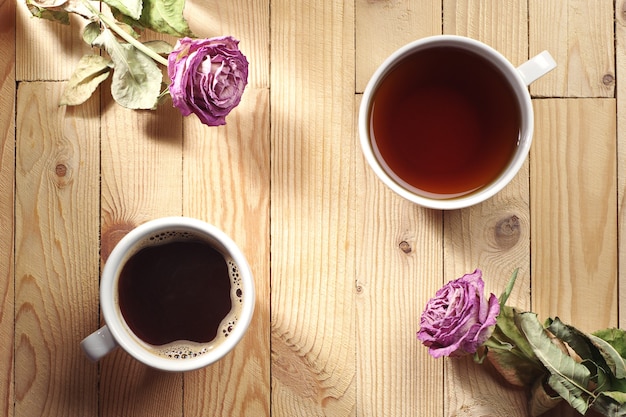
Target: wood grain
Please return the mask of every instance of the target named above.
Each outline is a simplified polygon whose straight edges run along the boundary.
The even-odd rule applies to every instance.
[[[584,0],[557,1],[528,0],[530,52],[531,56],[547,49],[555,59],[558,65],[552,73],[532,84],[531,89],[532,96],[553,97],[613,97],[615,85],[614,38],[614,5],[612,0],[599,0],[591,2]]]
[[[478,269],[482,269],[487,291],[500,296],[514,270],[520,269],[515,289],[508,303],[523,309],[530,307],[530,220],[528,178],[529,165],[525,163],[512,182],[493,198],[473,207],[444,213],[444,231],[443,235],[444,263],[443,275],[446,281],[451,280]],[[527,60],[528,40],[526,3],[516,1],[482,0],[477,2],[469,1],[443,1],[444,32],[471,37],[495,48],[514,64],[518,65]],[[445,373],[446,389],[445,414],[462,416],[481,415],[506,415],[522,417],[526,415],[526,401],[524,393],[511,388],[496,378],[490,377],[487,369],[475,365],[470,357],[446,362]],[[493,397],[506,398],[503,402],[493,403]],[[484,381],[479,384],[468,381]]]
[[[28,10],[24,1],[17,1],[16,37],[15,41],[16,47],[16,79],[22,81],[67,80],[73,72],[76,65],[81,56],[92,50],[82,39],[81,32],[85,24],[85,20],[71,16],[70,25],[65,25],[55,22],[33,17]]]
[[[626,268],[623,267],[626,263],[626,166],[623,161],[626,161],[626,85],[619,83],[616,89],[617,123],[617,156],[618,222],[618,258],[619,272],[618,311],[620,328],[626,328],[626,291],[622,290],[626,287]],[[616,24],[615,28],[616,34],[616,73],[620,76],[626,73],[626,1],[617,1],[616,6]]]
[[[182,118],[175,108],[164,105],[154,112],[140,112],[128,110],[114,103],[107,93],[103,101],[101,141],[101,246],[102,266],[116,242],[135,226],[158,217],[182,215]],[[100,384],[100,411],[102,416],[115,416],[124,415],[143,416],[166,415],[171,416],[182,415],[182,374],[162,374],[144,366],[119,349],[102,360]]]
[[[375,177],[359,151],[356,168],[357,188],[357,257],[355,286],[357,322],[357,415],[369,416],[390,415],[438,415],[443,404],[442,381],[431,377],[442,372],[442,363],[430,360],[425,349],[416,340],[420,314],[428,299],[441,286],[442,254],[441,248],[442,218],[440,213],[420,208],[392,193]],[[407,43],[420,38],[441,33],[441,2],[423,2],[407,1],[379,2],[356,0],[356,91],[361,93],[375,69],[393,51]],[[361,98],[357,97],[355,109],[359,106]]]
[[[488,291],[499,295],[515,267],[521,271],[509,304],[536,311],[541,318],[557,315],[586,331],[624,323],[626,276],[624,247],[626,182],[622,83],[616,82],[625,66],[625,0],[456,0],[188,0],[184,14],[199,37],[233,35],[250,61],[249,85],[241,104],[220,128],[208,128],[166,104],[156,112],[126,110],[111,101],[106,83],[87,104],[72,109],[56,106],[64,85],[82,54],[91,50],[80,38],[81,20],[65,26],[32,18],[22,1],[0,1],[0,228],[0,414],[10,416],[309,416],[526,416],[526,393],[505,386],[490,367],[475,365],[471,358],[434,360],[415,337],[422,308],[444,282],[481,267]],[[471,36],[497,48],[516,66],[545,48],[556,58],[558,68],[530,86],[535,108],[535,136],[530,157],[514,181],[492,200],[468,209],[446,212],[423,209],[399,198],[377,180],[361,156],[355,124],[361,93],[375,68],[396,48],[415,39],[441,32]],[[80,352],[79,341],[103,324],[98,310],[98,273],[116,242],[134,226],[156,217],[183,214],[208,220],[230,234],[249,259],[257,286],[256,312],[249,333],[232,353],[211,368],[183,375],[164,373],[145,367],[119,349],[97,364],[89,363]],[[572,417],[577,414],[564,405],[548,413],[552,417]]]
[[[14,270],[14,208],[15,194],[14,190],[15,178],[15,103],[16,92],[15,71],[15,2],[11,0],[2,0],[0,4],[0,49],[0,193],[0,226],[2,230],[0,237],[0,302],[0,414],[7,416],[12,416],[14,412],[14,318],[15,311],[14,298],[15,291]]]
[[[536,116],[536,138],[531,153],[532,250],[533,256],[532,268],[533,286],[533,310],[541,317],[556,316],[584,331],[590,331],[617,325],[617,236],[615,99],[586,99],[582,100],[540,100],[535,102]],[[586,123],[580,123],[584,114]]]
[[[270,59],[269,48],[270,36],[269,32],[270,12],[270,0],[234,0],[230,1],[210,0],[187,0],[184,13],[191,29],[195,35],[201,38],[206,37],[223,36],[230,35],[241,41],[238,48],[244,53],[251,64],[249,68],[249,85],[254,88],[269,88]]]
[[[296,2],[284,0],[272,2],[271,59],[272,190],[271,195],[272,311],[272,414],[278,416],[307,415],[326,415],[343,416],[355,414],[355,322],[354,299],[355,238],[354,129],[354,4],[350,1],[326,1]]]
[[[514,270],[520,268],[517,284],[519,292],[510,300],[520,307],[529,307],[529,251],[530,226],[529,213],[528,164],[525,164],[512,182],[493,198],[479,205],[463,210],[444,212],[444,238],[446,279],[452,279],[480,267],[484,271],[488,289],[499,295]],[[444,32],[470,37],[481,41],[493,47],[515,64],[523,63],[527,58],[527,41],[526,8],[524,4],[516,1],[483,0],[478,2],[468,1],[444,1]]]
[[[210,128],[201,124],[192,116],[184,123],[183,211],[185,215],[200,218],[219,227],[234,239],[246,256],[253,272],[256,290],[256,305],[254,317],[247,334],[234,351],[218,363],[206,369],[184,376],[184,414],[196,416],[270,416],[270,259],[270,170],[269,35],[269,0],[255,1],[244,0],[224,2],[211,0],[187,2],[185,14],[194,33],[202,37],[231,35],[241,40],[240,47],[250,63],[249,84],[241,104],[227,118],[227,125],[219,128]]]
[[[99,122],[97,100],[75,109],[57,106],[64,87],[62,83],[27,83],[19,86],[17,97],[16,201],[15,210],[16,238],[15,277],[16,282],[15,299],[15,367],[16,371],[15,390],[15,416],[97,415],[97,368],[86,360],[80,351],[79,341],[97,327],[98,255],[98,194]]]
[[[395,50],[408,43],[423,37],[441,34],[441,1],[398,0],[388,1],[355,0],[356,13],[355,34],[356,62],[356,92],[361,93],[377,67]]]
[[[186,216],[199,218],[217,226],[234,239],[248,260],[254,276],[256,295],[255,314],[247,334],[237,347],[218,363],[203,370],[185,375],[184,392],[185,415],[201,416],[226,415],[270,416],[270,336],[268,331],[270,323],[270,268],[269,209],[270,191],[269,91],[265,89],[248,89],[240,105],[228,118],[226,126],[215,129],[202,125],[195,119],[185,119],[183,187],[183,211]]]
[[[443,0],[443,30],[445,34],[455,34],[470,37],[481,41],[491,46],[503,54],[512,64],[517,66],[528,59],[528,42],[527,3],[514,0],[462,0],[458,1],[452,0]]]
[[[443,379],[432,377],[443,373],[443,362],[428,357],[427,350],[415,339],[421,313],[428,300],[442,284],[442,242],[443,226],[441,212],[421,208],[394,194],[375,177],[363,157],[359,154],[357,167],[358,241],[356,280],[357,342],[357,416],[418,415],[433,416],[440,415],[444,403],[443,392]]]

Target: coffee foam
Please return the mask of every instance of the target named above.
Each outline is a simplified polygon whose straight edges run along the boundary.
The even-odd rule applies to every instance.
[[[231,287],[230,295],[231,301],[231,310],[221,322],[218,333],[212,341],[205,343],[200,343],[183,340],[176,341],[160,346],[151,345],[142,340],[133,333],[125,322],[120,312],[124,326],[137,342],[150,352],[159,356],[175,360],[192,359],[209,352],[227,339],[234,329],[243,308],[243,302],[244,292],[238,267],[234,261],[227,256],[219,245],[203,236],[199,236],[191,231],[163,231],[152,235],[137,244],[127,257],[127,259],[147,246],[155,246],[173,242],[198,241],[207,242],[221,253],[227,263]]]

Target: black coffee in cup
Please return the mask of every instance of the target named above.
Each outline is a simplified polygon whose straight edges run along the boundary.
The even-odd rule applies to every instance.
[[[183,358],[204,353],[214,344],[227,337],[236,322],[236,310],[240,308],[242,292],[238,285],[237,265],[227,259],[209,242],[197,239],[190,235],[168,232],[152,237],[152,243],[144,246],[127,259],[121,271],[118,286],[119,307],[125,322],[134,335],[156,352],[171,358]]]

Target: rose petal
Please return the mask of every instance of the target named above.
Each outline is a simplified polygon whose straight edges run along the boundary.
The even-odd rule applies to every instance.
[[[484,296],[484,283],[481,270],[477,269],[473,272],[450,282],[438,290],[433,298],[429,300],[420,319],[420,329],[416,336],[425,346],[429,347],[429,352],[433,357],[450,356],[457,356],[475,352],[491,335],[499,312],[499,303],[496,296],[491,294],[488,300]]]
[[[238,48],[239,41],[229,36],[207,39],[197,39],[183,38],[178,41],[174,49],[168,57],[168,73],[171,82],[169,89],[173,105],[179,109],[183,115],[196,114],[203,123],[212,126],[225,124],[225,117],[239,104],[247,83],[248,73],[248,61]]]

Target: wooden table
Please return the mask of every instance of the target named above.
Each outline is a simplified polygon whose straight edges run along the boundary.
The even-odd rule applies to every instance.
[[[165,105],[155,112],[128,111],[114,103],[106,86],[84,105],[69,109],[56,104],[78,59],[90,49],[80,40],[78,19],[67,27],[31,18],[22,1],[0,0],[0,333],[0,414],[8,416],[508,416],[526,416],[526,393],[497,383],[488,369],[469,360],[431,359],[415,337],[424,304],[442,284],[478,267],[483,270],[488,290],[499,295],[514,268],[521,269],[510,303],[536,312],[543,318],[556,315],[586,331],[623,324],[626,301],[626,254],[622,237],[626,235],[624,196],[626,176],[626,85],[615,78],[626,69],[626,7],[624,1],[600,0],[310,0],[189,0],[185,14],[197,36],[234,35],[251,63],[250,83],[240,106],[228,118],[226,127],[209,128]],[[394,195],[375,178],[361,155],[355,126],[361,94],[375,67],[396,48],[416,38],[443,33],[471,36],[495,47],[516,65],[547,48],[557,61],[558,69],[531,85],[536,131],[528,161],[513,183],[493,199],[472,208],[446,212],[423,209]],[[258,294],[254,320],[243,342],[221,362],[205,370],[184,374],[164,374],[144,367],[119,350],[95,365],[84,359],[78,342],[101,325],[98,303],[99,271],[113,245],[133,226],[165,214],[202,218],[229,233],[247,255],[255,276]],[[575,415],[562,407],[550,415]]]

